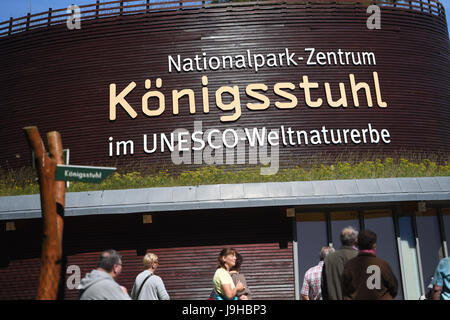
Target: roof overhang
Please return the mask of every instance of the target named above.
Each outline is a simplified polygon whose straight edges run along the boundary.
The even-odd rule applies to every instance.
[[[418,178],[397,178],[342,180],[304,181],[207,185],[111,190],[80,192],[66,192],[66,199],[65,216],[142,213],[173,211],[242,208],[247,207],[287,206],[294,207],[313,205],[321,206],[335,204],[339,205],[389,203],[411,201],[450,201],[450,177],[422,177]],[[32,219],[41,217],[40,195],[10,196],[0,197],[0,220]]]

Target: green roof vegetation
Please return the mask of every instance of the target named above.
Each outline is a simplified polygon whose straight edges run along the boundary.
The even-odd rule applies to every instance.
[[[184,171],[176,175],[169,174],[169,168],[152,173],[140,171],[116,172],[99,184],[89,183],[71,182],[67,192],[76,192],[85,191],[142,188],[197,185],[268,182],[307,181],[319,180],[364,179],[403,177],[419,177],[450,176],[450,161],[433,161],[426,159],[419,161],[414,161],[401,158],[397,160],[389,158],[370,161],[366,160],[353,163],[342,161],[327,165],[323,164],[313,164],[304,168],[297,166],[285,169],[280,169],[276,175],[261,175],[260,167],[254,167],[242,169],[237,169],[231,166],[206,166],[192,170]],[[22,168],[20,169],[0,171],[0,196],[22,195],[39,193],[39,185],[34,168]]]

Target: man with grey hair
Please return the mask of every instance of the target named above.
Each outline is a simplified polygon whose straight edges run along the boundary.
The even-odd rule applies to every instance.
[[[335,252],[328,255],[325,259],[322,271],[321,288],[323,300],[344,300],[342,280],[344,268],[347,262],[358,255],[358,250],[356,247],[358,232],[351,226],[347,226],[341,232],[340,239],[342,245],[340,249]]]
[[[323,246],[320,252],[320,260],[319,264],[307,270],[304,277],[303,285],[301,290],[301,294],[302,300],[322,300],[321,287],[321,275],[325,257],[329,254],[335,251],[333,247]]]
[[[131,299],[127,293],[126,288],[119,285],[116,281],[122,270],[122,263],[121,256],[117,251],[110,249],[112,250],[107,250],[101,253],[97,264],[97,268],[86,274],[86,276],[80,281],[79,290],[79,300],[129,300]]]

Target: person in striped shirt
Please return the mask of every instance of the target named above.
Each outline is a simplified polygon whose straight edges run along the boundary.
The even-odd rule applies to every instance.
[[[335,251],[333,247],[323,246],[320,252],[320,260],[319,264],[307,270],[305,274],[303,283],[301,293],[302,300],[322,300],[321,287],[321,275],[325,257],[329,254]]]

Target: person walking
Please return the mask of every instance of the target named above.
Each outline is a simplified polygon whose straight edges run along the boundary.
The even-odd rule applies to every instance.
[[[321,286],[321,292],[323,300],[343,300],[342,287],[342,276],[345,264],[351,259],[357,256],[358,250],[355,245],[357,240],[358,232],[351,225],[343,229],[340,234],[341,248],[333,253],[329,254],[325,259],[322,271]]]
[[[387,262],[377,257],[375,253],[377,237],[375,233],[369,230],[363,230],[359,233],[357,241],[359,250],[358,256],[348,261],[344,268],[343,277],[343,292],[345,300],[391,300],[397,295],[398,283],[396,278]]]
[[[213,278],[213,299],[218,300],[238,300],[237,296],[238,292],[244,290],[245,288],[241,281],[238,281],[236,285],[234,283],[229,272],[231,268],[235,266],[236,260],[236,250],[232,248],[225,248],[219,253],[218,260],[218,266]]]
[[[170,296],[167,292],[162,279],[154,273],[159,265],[159,259],[157,255],[152,253],[147,253],[143,259],[143,263],[146,270],[137,275],[136,279],[131,292],[131,298],[134,300],[170,300]]]
[[[250,290],[247,286],[246,280],[244,274],[240,273],[240,269],[243,262],[243,258],[241,254],[239,254],[236,250],[236,257],[235,266],[230,268],[230,274],[234,284],[236,286],[238,282],[241,282],[245,288],[241,291],[237,293],[237,296],[239,300],[250,300],[252,299]]]
[[[325,246],[321,249],[319,257],[320,259],[319,264],[307,270],[305,274],[303,283],[301,293],[302,300],[322,300],[321,285],[321,280],[322,270],[324,262],[325,257],[329,254],[335,252],[334,248]]]
[[[450,300],[450,257],[445,258],[441,259],[435,271],[434,276],[432,282],[433,287],[432,294],[432,300]]]
[[[79,300],[130,300],[130,298],[125,287],[119,285],[116,281],[122,270],[122,263],[121,256],[117,251],[110,249],[101,253],[96,269],[86,274],[84,278],[80,281],[80,285],[78,286],[79,292]]]

